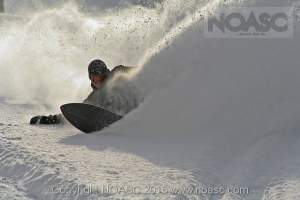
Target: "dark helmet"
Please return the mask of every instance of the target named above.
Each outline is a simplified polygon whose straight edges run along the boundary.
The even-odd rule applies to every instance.
[[[105,63],[101,60],[99,59],[95,59],[97,60],[94,60],[89,64],[88,69],[89,77],[92,74],[94,74],[107,75],[110,71],[107,67]]]

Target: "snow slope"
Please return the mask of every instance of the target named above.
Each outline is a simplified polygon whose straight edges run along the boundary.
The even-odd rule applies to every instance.
[[[192,21],[186,16],[178,13],[181,17],[177,24],[183,27],[184,31],[178,31],[177,26],[165,26],[164,33],[155,32],[144,36],[148,38],[146,47],[137,50],[143,59],[132,58],[124,53],[125,60],[112,61],[112,55],[104,53],[111,63],[122,61],[134,64],[139,63],[145,64],[137,77],[131,77],[139,86],[146,97],[141,105],[122,120],[101,132],[86,136],[70,126],[48,127],[31,127],[26,123],[31,115],[50,111],[35,105],[21,104],[13,104],[11,100],[18,101],[22,87],[13,81],[11,88],[7,83],[0,93],[6,98],[1,100],[0,106],[3,114],[0,119],[0,160],[0,177],[6,177],[5,187],[0,187],[0,193],[14,193],[29,199],[86,199],[90,198],[159,199],[260,199],[274,200],[283,199],[296,200],[300,198],[300,158],[299,122],[300,118],[300,95],[298,91],[300,87],[299,50],[299,25],[296,21],[294,38],[288,39],[209,39],[204,37],[201,21]],[[155,188],[155,192],[139,194],[124,192],[119,193],[65,194],[66,190],[91,186],[95,189],[110,185],[137,186],[144,189]],[[249,194],[205,193],[192,194],[184,190],[193,186],[198,188],[219,187],[232,187],[249,188]],[[85,74],[80,66],[97,52],[94,46],[75,61],[59,60],[67,66],[59,68],[63,78],[70,69],[77,70],[78,74]],[[2,71],[6,63],[15,64],[13,57],[17,51],[1,45],[0,54],[8,52],[11,57],[0,64],[2,72],[15,73],[26,80],[32,76],[13,70]],[[294,2],[250,1],[257,6],[292,6]],[[37,95],[40,88],[36,88],[29,84],[30,93],[21,101],[27,103],[33,100],[45,98]],[[29,51],[25,70],[38,70],[38,67],[31,68],[30,61],[36,52],[25,45],[21,47]],[[38,52],[38,56],[52,55],[57,48],[42,40],[48,53]],[[63,99],[64,90],[56,90],[61,97],[56,99],[57,103],[75,96],[73,93]],[[79,55],[82,42],[73,46],[70,51]],[[54,91],[41,76],[41,88]],[[40,65],[49,61],[45,58],[32,60],[34,64]],[[171,17],[162,24],[169,22],[176,13],[176,8],[168,10]],[[75,74],[71,74],[69,80],[73,80],[69,87],[76,86]],[[60,193],[52,191],[53,187],[65,189]],[[186,3],[186,13],[195,11]],[[54,31],[54,38],[60,38],[60,32]],[[69,40],[65,44],[68,48],[75,40]],[[50,80],[51,84],[57,86],[59,80]],[[131,44],[130,40],[124,40],[123,46]],[[78,13],[74,11],[68,24]],[[47,67],[53,76],[58,74]],[[1,83],[8,79],[1,76]],[[102,44],[108,48],[110,42]],[[75,38],[86,34],[81,32]],[[63,9],[57,13],[65,14]],[[148,14],[156,13],[151,9]],[[176,194],[174,188],[180,189]],[[50,19],[49,25],[54,25]],[[36,47],[41,47],[37,41]],[[10,38],[17,44],[16,39]],[[13,93],[9,89],[16,89]],[[58,58],[63,58],[57,53]],[[87,92],[86,88],[81,90]]]

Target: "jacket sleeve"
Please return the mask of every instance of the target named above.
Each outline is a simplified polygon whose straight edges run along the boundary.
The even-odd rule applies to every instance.
[[[111,71],[113,74],[119,72],[123,73],[127,73],[131,71],[131,70],[135,68],[133,67],[126,66],[120,65],[117,66]]]

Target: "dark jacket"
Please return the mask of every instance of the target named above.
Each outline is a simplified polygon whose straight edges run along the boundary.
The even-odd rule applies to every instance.
[[[132,80],[129,80],[122,75],[125,75],[135,68],[122,66],[117,66],[111,71],[109,75],[105,81],[99,89],[94,89],[84,101],[84,103],[90,104],[102,107],[113,112],[121,115],[125,115],[133,109],[137,107],[140,101],[139,97],[139,93],[137,88],[135,84]],[[120,75],[122,76],[116,76]]]

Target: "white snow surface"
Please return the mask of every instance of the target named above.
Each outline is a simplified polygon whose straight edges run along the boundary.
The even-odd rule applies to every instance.
[[[71,5],[35,13],[23,22],[9,22],[1,26],[0,45],[1,94],[0,139],[0,199],[162,199],[209,199],[234,200],[239,199],[260,200],[300,200],[300,112],[299,23],[295,21],[294,37],[289,39],[208,39],[203,36],[202,22],[196,12],[216,9],[218,1],[181,1],[165,0],[162,6],[155,9],[133,6],[114,8],[96,17],[83,14]],[[140,66],[140,72],[130,78],[138,84],[145,99],[138,108],[118,122],[99,132],[88,135],[81,133],[70,125],[52,126],[29,126],[28,121],[32,115],[53,112],[58,105],[70,101],[79,101],[89,91],[85,68],[87,60],[103,54],[110,66],[124,62]],[[241,2],[255,6],[293,6],[296,1],[260,1]],[[248,193],[207,192],[207,188],[248,188]],[[136,188],[135,193],[129,190],[115,191],[124,188]],[[203,189],[199,192],[187,191],[192,188]],[[141,28],[144,22],[149,29]],[[110,192],[102,191],[110,187]],[[129,47],[131,51],[122,50]]]

